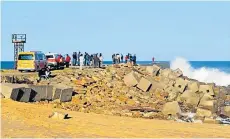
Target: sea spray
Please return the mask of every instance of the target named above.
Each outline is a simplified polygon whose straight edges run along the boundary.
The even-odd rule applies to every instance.
[[[174,70],[178,68],[181,70],[182,70],[184,76],[186,76],[190,78],[195,79],[201,82],[210,83],[214,83],[217,85],[223,86],[227,86],[230,85],[230,74],[224,72],[219,70],[220,69],[210,68],[204,67],[196,69],[192,67],[190,63],[185,59],[180,57],[177,57],[176,59],[170,62],[170,68]]]

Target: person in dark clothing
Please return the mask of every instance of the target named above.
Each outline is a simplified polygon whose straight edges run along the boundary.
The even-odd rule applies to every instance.
[[[77,62],[78,60],[78,66],[80,66],[80,58],[81,52],[79,50],[77,57],[78,55],[77,59],[78,58]]]
[[[112,55],[112,61],[114,65],[115,63],[115,54]]]
[[[96,54],[94,54],[93,59],[93,67],[96,68],[97,61]]]
[[[136,65],[136,55],[134,53],[133,60],[133,65]]]
[[[77,59],[77,53],[75,52],[74,51],[72,56],[73,60],[73,66],[77,66],[76,65],[77,61],[76,63]]]
[[[40,82],[42,78],[48,79],[51,74],[50,70],[46,65],[45,67],[39,70],[38,73],[38,78],[39,76],[38,82]]]
[[[91,53],[90,60],[90,66],[93,66],[93,55]]]
[[[121,54],[121,61],[123,64],[123,54]]]
[[[86,66],[87,60],[87,53],[85,51],[84,58],[84,66]]]
[[[133,58],[131,54],[130,53],[129,59],[131,63],[133,62]]]

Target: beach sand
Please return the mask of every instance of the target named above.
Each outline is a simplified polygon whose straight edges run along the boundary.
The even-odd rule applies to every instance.
[[[123,137],[179,137],[183,138],[188,137],[230,137],[229,130],[230,132],[230,126],[226,126],[215,124],[203,124],[179,123],[172,121],[159,120],[135,118],[124,117],[104,115],[100,114],[88,113],[77,112],[73,111],[69,111],[58,109],[53,109],[51,105],[47,104],[41,105],[42,104],[23,103],[5,99],[2,99],[1,107],[2,107],[1,119],[2,123],[1,122],[2,129],[1,133],[3,138],[10,137],[38,137],[42,138],[49,137],[56,137]],[[53,119],[47,118],[51,113],[56,110],[68,113],[71,118],[63,120]]]

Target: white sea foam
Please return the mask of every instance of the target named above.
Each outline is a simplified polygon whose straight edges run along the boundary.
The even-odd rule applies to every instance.
[[[209,83],[214,83],[217,85],[223,86],[227,86],[230,85],[230,74],[224,72],[214,68],[210,68],[204,67],[198,69],[194,69],[186,59],[179,57],[176,58],[176,59],[170,62],[170,68],[174,70],[175,69],[180,68],[178,69],[182,70],[184,76],[186,76],[190,78],[195,79],[202,82]]]

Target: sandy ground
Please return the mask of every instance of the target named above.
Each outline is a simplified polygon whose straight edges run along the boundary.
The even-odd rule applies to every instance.
[[[114,116],[102,115],[91,113],[84,113],[71,111],[67,111],[58,109],[54,109],[49,105],[36,104],[15,102],[15,101],[4,99],[3,98],[1,103],[2,111],[1,115],[2,137],[67,137],[133,137],[230,137],[229,130],[230,132],[230,126],[217,125],[213,124],[202,124],[180,123],[170,121],[158,120],[144,119],[124,117]],[[71,118],[63,120],[53,119],[47,118],[53,111],[58,111],[67,112]]]

